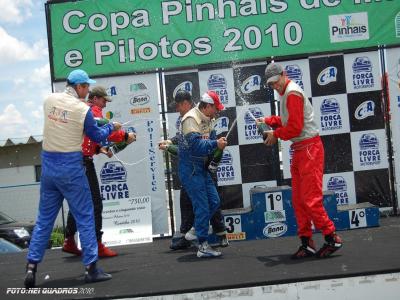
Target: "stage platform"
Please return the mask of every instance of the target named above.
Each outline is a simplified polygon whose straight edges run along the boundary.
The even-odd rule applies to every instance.
[[[105,282],[92,284],[83,284],[83,269],[80,259],[64,253],[59,249],[48,250],[44,260],[39,266],[37,277],[37,284],[40,294],[30,295],[7,294],[7,288],[23,288],[23,283],[26,253],[0,254],[0,299],[83,299],[93,298],[97,299],[128,298],[188,293],[192,292],[262,286],[328,279],[332,279],[368,275],[394,273],[400,273],[400,217],[386,217],[380,219],[380,227],[351,230],[339,232],[344,242],[344,247],[328,259],[317,259],[291,260],[290,255],[300,246],[297,237],[283,237],[274,239],[234,242],[227,248],[222,248],[223,256],[219,258],[209,259],[196,258],[195,249],[180,251],[169,251],[170,239],[157,239],[153,243],[115,247],[119,254],[118,257],[100,260],[99,264],[105,270],[113,275],[113,280]],[[52,291],[45,288],[76,288],[77,294],[57,295],[45,295],[42,291]],[[321,235],[316,233],[315,240],[319,247],[323,243]]]

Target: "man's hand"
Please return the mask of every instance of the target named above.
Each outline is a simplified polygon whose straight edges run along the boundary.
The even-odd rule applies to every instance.
[[[266,131],[267,135],[267,138],[265,139],[264,144],[268,145],[269,146],[276,144],[278,139],[274,136],[273,131],[274,130],[269,130],[271,131]]]
[[[136,134],[132,132],[128,133],[128,139],[126,140],[127,144],[131,144],[132,142],[136,141]]]
[[[111,158],[113,155],[112,151],[107,147],[101,147],[99,151],[99,153],[101,153],[107,155],[108,158]]]
[[[227,145],[227,141],[226,137],[222,137],[218,139],[217,142],[217,147],[221,150],[223,150]]]
[[[159,150],[163,150],[163,151],[167,150],[168,146],[173,143],[172,142],[171,140],[163,140],[158,143]]]
[[[114,127],[114,131],[120,130],[122,128],[122,124],[118,122],[113,122]]]

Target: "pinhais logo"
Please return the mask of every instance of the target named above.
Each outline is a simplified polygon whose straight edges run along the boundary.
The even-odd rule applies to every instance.
[[[361,136],[361,137],[359,141],[359,148],[360,146],[359,155],[359,161],[361,166],[367,166],[376,165],[380,164],[381,160],[379,146],[379,142],[375,134],[373,133],[366,133]]]
[[[193,90],[193,86],[192,82],[188,81],[184,81],[177,86],[176,87],[173,92],[173,98],[175,98],[176,94],[180,91],[188,91],[191,95]]]
[[[319,76],[318,74],[317,82],[320,86],[324,86],[332,82],[336,82],[337,80],[337,68],[334,66],[329,66],[320,72]]]
[[[262,138],[260,134],[258,132],[257,126],[255,121],[254,118],[258,118],[263,117],[263,113],[261,109],[258,107],[251,107],[246,112],[244,116],[245,138],[247,140],[261,140]]]
[[[260,90],[261,86],[261,76],[257,75],[253,75],[249,77],[242,83],[242,84],[240,88],[242,93],[247,94],[249,94],[253,92],[253,91]]]
[[[368,18],[368,14],[365,12],[358,13],[338,15],[329,16],[330,36],[330,40],[332,43],[341,42],[350,42],[360,40],[365,40],[369,39]]]
[[[343,125],[342,124],[342,119],[340,113],[340,107],[338,101],[334,98],[328,98],[323,100],[320,107],[321,117],[320,115],[321,129],[322,131],[333,130],[341,129]]]
[[[229,129],[229,118],[227,117],[219,117],[216,121],[213,128],[216,132],[216,135],[219,135],[223,133],[223,132],[227,132]]]
[[[330,191],[334,191],[336,195],[337,204],[340,205],[348,204],[349,202],[347,190],[347,184],[345,180],[342,176],[333,176],[329,178],[327,185],[327,189]]]
[[[300,86],[304,91],[304,85],[302,79],[302,72],[299,66],[295,64],[291,65],[287,65],[285,68],[285,71],[289,79],[290,79]]]
[[[233,165],[233,159],[231,154],[228,150],[224,150],[223,155],[217,169],[217,173],[218,181],[231,181],[235,179],[235,173]]]
[[[207,84],[209,90],[213,90],[219,95],[220,99],[223,104],[227,104],[229,99],[228,98],[227,83],[225,77],[221,74],[211,74],[208,79]]]
[[[352,67],[353,71],[353,85],[354,89],[369,88],[374,87],[374,79],[372,71],[372,64],[369,58],[365,56],[363,57],[357,57],[353,63]]]
[[[102,183],[100,187],[101,195],[103,200],[117,200],[127,198],[129,198],[129,190],[126,182],[127,180],[127,174],[126,170],[121,162],[117,161],[111,161],[104,164],[100,172],[100,179]]]
[[[370,116],[374,116],[375,103],[371,100],[367,100],[360,104],[355,111],[354,115],[357,120],[362,120]]]

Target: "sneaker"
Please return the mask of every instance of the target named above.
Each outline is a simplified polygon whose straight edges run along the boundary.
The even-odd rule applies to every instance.
[[[85,275],[84,279],[85,283],[90,283],[104,281],[112,279],[112,275],[104,272],[102,269],[96,267],[96,263],[93,263],[86,267]]]
[[[79,250],[75,242],[75,240],[73,236],[71,237],[66,237],[61,251],[73,254],[79,256],[83,255],[82,254],[81,250]]]
[[[33,288],[35,287],[36,279],[37,264],[29,264],[29,262],[26,266],[26,273],[24,281],[24,285],[26,289]]]
[[[101,242],[99,240],[98,245],[98,256],[103,258],[106,257],[114,257],[118,255],[116,252],[107,247]]]
[[[321,249],[320,248],[316,254],[317,258],[326,258],[338,250],[342,247],[342,239],[335,233],[329,235],[325,236],[326,243],[323,245]]]
[[[192,227],[185,235],[185,239],[189,241],[192,241],[197,239],[196,233],[194,227]]]
[[[316,250],[314,242],[311,238],[301,237],[302,243],[302,244],[299,248],[291,257],[291,259],[298,259],[310,257],[314,256],[316,254]]]
[[[222,247],[228,247],[229,245],[229,241],[226,235],[227,234],[223,234],[225,235],[219,236],[220,241],[219,239],[219,246]]]
[[[181,250],[186,249],[190,247],[191,247],[192,243],[190,241],[186,240],[184,236],[182,236],[178,238],[172,238],[171,244],[170,245],[170,249],[173,250]]]
[[[207,240],[200,245],[197,253],[197,257],[201,258],[212,257],[217,257],[222,255],[223,254],[219,251],[214,250],[208,243]]]

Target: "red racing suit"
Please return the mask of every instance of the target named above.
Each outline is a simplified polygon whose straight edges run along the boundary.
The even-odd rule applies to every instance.
[[[324,165],[324,150],[322,142],[318,134],[318,128],[314,120],[314,115],[312,106],[304,92],[297,84],[287,79],[283,93],[279,95],[280,97],[280,116],[273,116],[265,118],[265,123],[274,129],[274,136],[283,140],[290,140],[294,143],[291,146],[293,152],[293,156],[291,165],[292,185],[292,200],[297,222],[299,236],[311,238],[312,234],[312,224],[325,235],[332,234],[335,230],[334,224],[329,218],[323,205],[323,194],[322,189]]]
[[[83,156],[88,157],[93,157],[94,155],[99,153],[99,149],[101,148],[100,144],[97,143],[93,141],[88,137],[85,135],[83,140],[82,147]],[[110,142],[121,142],[126,140],[127,138],[127,133],[123,130],[113,131],[107,138]],[[89,105],[91,108],[92,113],[94,118],[103,118],[102,110],[103,109],[90,103]]]

